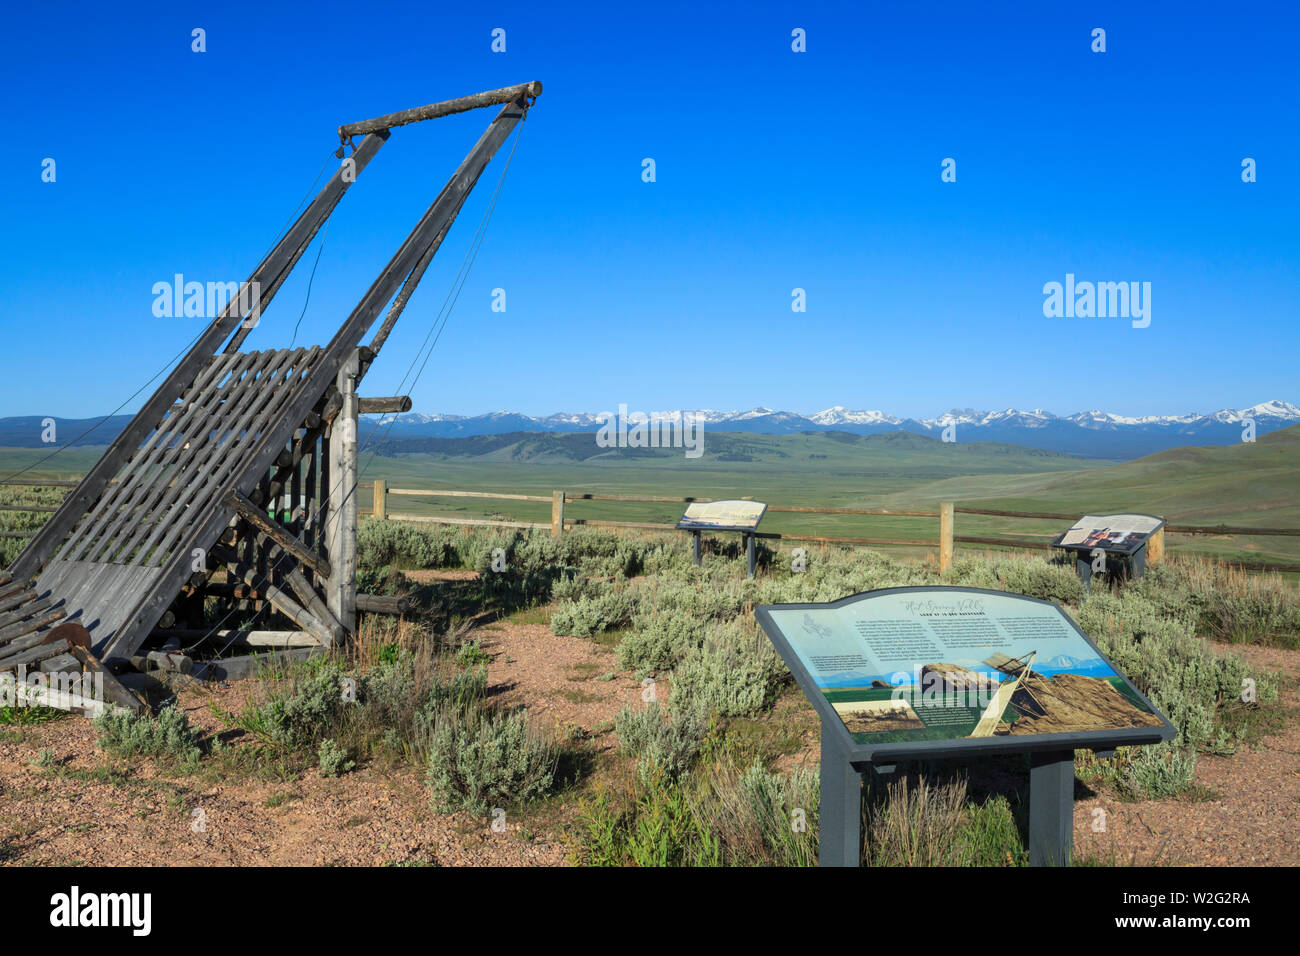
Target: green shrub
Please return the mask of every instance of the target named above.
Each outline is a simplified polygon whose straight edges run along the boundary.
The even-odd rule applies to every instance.
[[[174,704],[160,710],[156,717],[148,714],[135,715],[121,712],[107,712],[94,720],[94,725],[98,734],[97,745],[108,753],[123,757],[139,755],[152,757],[188,766],[196,764],[202,756],[198,733],[190,726],[187,716]]]
[[[355,768],[355,761],[349,758],[349,752],[334,741],[328,738],[322,741],[318,749],[318,763],[321,776],[332,777],[339,776]]]
[[[1117,596],[1102,592],[1092,594],[1075,613],[1081,628],[1095,640],[1103,652],[1170,720],[1178,730],[1177,747],[1229,751],[1234,744],[1219,719],[1218,709],[1227,702],[1239,700],[1247,677],[1255,682],[1258,702],[1261,706],[1277,700],[1278,677],[1270,673],[1252,673],[1243,660],[1235,655],[1216,655],[1196,633],[1189,614],[1183,613],[1171,618],[1162,614],[1159,607],[1134,590]]]
[[[644,609],[636,613],[632,620],[631,628],[618,645],[617,655],[620,666],[642,677],[654,672],[672,668],[695,643],[702,640],[702,631],[705,621],[677,612],[654,609]]]
[[[686,774],[699,751],[708,730],[704,717],[696,711],[682,711],[669,720],[657,702],[651,702],[642,708],[624,707],[615,720],[615,731],[622,751],[637,758],[637,774],[646,784],[653,780],[676,781]]]
[[[922,778],[913,781],[904,777],[887,785],[884,799],[874,798],[868,806],[865,834],[865,858],[872,866],[936,866],[953,864],[957,838],[962,822],[967,788],[962,780],[933,784]]]
[[[341,725],[345,709],[356,704],[345,698],[343,681],[345,676],[338,664],[332,661],[323,661],[294,683],[290,691],[273,695],[266,705],[259,709],[257,721],[263,733],[287,748],[314,750],[322,739],[335,734]]]
[[[551,616],[550,627],[555,634],[582,637],[589,637],[626,624],[631,618],[637,603],[635,595],[626,587],[612,587],[603,589],[592,595],[585,595],[576,600],[561,604]]]
[[[731,864],[759,864],[785,866],[811,866],[817,863],[818,843],[819,778],[815,771],[799,768],[786,775],[773,774],[764,769],[760,761],[756,760],[736,781],[729,822],[723,830]]]
[[[492,803],[521,803],[549,794],[554,782],[557,759],[550,745],[531,729],[525,712],[505,712],[446,703],[437,710],[432,726],[426,779],[436,806],[444,812],[464,808],[477,813],[486,812]]]
[[[710,627],[703,644],[689,647],[672,673],[672,701],[682,709],[717,714],[724,717],[751,715],[770,704],[774,699],[781,682],[789,677],[789,671],[772,646],[752,621],[739,620]]]
[[[609,790],[599,787],[593,796],[580,801],[575,818],[579,845],[572,855],[577,864],[591,866],[690,867],[717,866],[722,865],[722,849],[718,840],[705,823],[685,786],[658,776],[635,783],[629,806],[623,807]]]
[[[1163,743],[1135,748],[1124,757],[1115,775],[1115,782],[1122,793],[1132,798],[1151,799],[1178,795],[1192,784],[1197,758],[1193,750]]]

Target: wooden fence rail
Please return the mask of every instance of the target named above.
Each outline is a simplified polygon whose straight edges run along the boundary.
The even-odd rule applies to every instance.
[[[418,523],[494,527],[550,532],[558,537],[565,530],[581,527],[675,531],[673,523],[577,518],[565,515],[566,504],[585,501],[683,504],[712,502],[713,497],[609,494],[556,490],[548,495],[444,489],[389,488],[384,478],[374,481],[374,507],[359,510],[359,514]],[[978,508],[942,503],[937,510],[769,505],[767,512],[792,514],[922,518],[939,518],[938,535],[933,539],[831,536],[760,532],[756,536],[764,539],[825,544],[901,546],[938,548],[940,570],[946,570],[954,560],[956,543],[1036,550],[1052,550],[1051,542],[1021,537],[956,535],[955,514],[1022,519],[1076,521],[1079,514]],[[389,495],[412,497],[453,498],[551,503],[550,523],[391,512],[388,506]],[[1300,536],[1300,528],[1265,528],[1219,525],[1168,524],[1148,542],[1148,563],[1157,563],[1164,555],[1166,533],[1182,535]],[[1226,562],[1245,571],[1300,572],[1300,564],[1232,560]],[[63,488],[73,488],[79,483],[74,480],[5,480],[0,485]],[[53,513],[57,507],[0,503],[0,512]],[[0,538],[29,538],[36,532],[0,530]]]
[[[675,530],[674,523],[623,521],[567,517],[564,511],[567,504],[584,501],[687,504],[712,502],[713,497],[609,494],[556,490],[550,495],[466,491],[455,489],[388,489],[383,479],[375,481],[375,506],[370,512],[378,517],[435,524],[497,526],[541,531],[549,529],[554,536],[576,527],[659,530]],[[768,513],[924,518],[939,518],[938,536],[934,539],[826,536],[767,532],[757,532],[756,537],[774,540],[828,544],[912,546],[938,548],[940,570],[949,569],[954,559],[956,544],[972,544],[1034,550],[1052,550],[1052,542],[1021,537],[956,535],[955,514],[1023,519],[1078,520],[1079,514],[972,508],[943,502],[938,510],[768,505]],[[485,499],[552,503],[551,523],[496,520],[396,513],[388,509],[387,494],[408,496]],[[1165,533],[1196,535],[1263,535],[1300,536],[1300,528],[1255,528],[1228,526],[1165,525],[1148,543],[1148,564],[1158,563],[1165,554]],[[1300,564],[1232,560],[1227,562],[1240,569],[1258,571],[1300,572]]]

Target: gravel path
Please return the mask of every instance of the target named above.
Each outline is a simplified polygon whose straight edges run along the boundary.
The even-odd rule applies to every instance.
[[[1244,748],[1232,756],[1200,756],[1194,777],[1201,796],[1126,803],[1105,792],[1075,802],[1075,849],[1109,861],[1181,865],[1294,866],[1300,863],[1300,718],[1293,695],[1284,687],[1279,704],[1288,711],[1286,725],[1280,733],[1264,737],[1256,748]],[[1239,654],[1253,665],[1281,672],[1293,681],[1300,676],[1300,652],[1263,647],[1213,645],[1215,651]],[[1093,833],[1096,808],[1104,810],[1105,833]]]

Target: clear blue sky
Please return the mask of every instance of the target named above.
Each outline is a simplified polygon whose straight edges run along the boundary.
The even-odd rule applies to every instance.
[[[199,319],[155,319],[151,286],[178,273],[199,281],[245,279],[336,146],[338,124],[466,93],[537,79],[546,87],[526,125],[483,248],[438,349],[413,394],[417,410],[459,413],[770,406],[806,412],[837,404],[925,417],[958,406],[1173,413],[1300,398],[1295,358],[1300,352],[1300,166],[1295,4],[1277,3],[625,4],[596,5],[376,3],[24,4],[9,7],[0,52],[8,141],[0,156],[5,226],[0,245],[4,291],[0,415],[98,416],[115,408],[197,334]],[[491,117],[483,111],[399,129],[342,203],[330,226],[298,343],[327,341]],[[502,166],[502,153],[483,178],[363,390],[386,395],[400,380],[453,280]],[[1141,330],[1122,319],[1044,319],[1042,286],[1070,272],[1082,279],[1151,282],[1152,325]],[[246,347],[285,347],[302,310],[314,245]],[[1241,183],[1242,158],[1258,161],[1258,183]],[[792,288],[807,289],[807,313],[791,313]],[[1092,28],[1107,30],[1107,53],[1090,52]],[[957,159],[957,183],[939,181],[944,157]],[[192,28],[206,29],[207,53],[190,52]],[[507,313],[490,311],[494,287],[507,289]],[[641,182],[642,158],[656,159],[657,183]],[[790,51],[793,28],[807,30],[807,53]],[[507,53],[490,52],[494,27],[506,29]],[[57,182],[41,182],[43,158],[57,160]]]

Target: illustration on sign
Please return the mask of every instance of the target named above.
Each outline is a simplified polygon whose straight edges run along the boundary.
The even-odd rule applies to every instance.
[[[1164,524],[1163,520],[1154,516],[1135,514],[1114,514],[1110,515],[1085,515],[1055,541],[1055,546],[1068,548],[1085,549],[1099,548],[1106,551],[1132,553],[1139,549],[1153,533]]]
[[[1052,603],[994,591],[941,587],[882,590],[831,604],[764,606],[756,614],[774,643],[785,644],[858,744],[1006,737],[1165,727],[1166,722],[1124,677],[1116,672],[1064,611]]]
[[[767,507],[766,503],[744,500],[729,500],[710,502],[695,502],[690,504],[676,526],[680,530],[730,530],[745,531],[755,529],[763,516]]]

